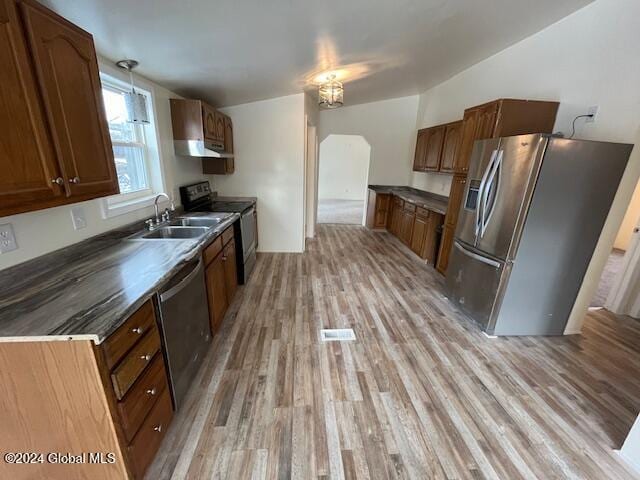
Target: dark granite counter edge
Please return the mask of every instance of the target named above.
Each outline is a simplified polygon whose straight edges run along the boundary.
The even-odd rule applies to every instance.
[[[406,201],[433,211],[445,215],[447,210],[449,198],[445,196],[420,190],[412,187],[406,186],[371,185],[370,185],[367,187],[377,193],[389,194],[393,194],[401,198]],[[423,203],[408,195],[412,195],[422,197]]]
[[[95,333],[76,333],[64,331],[64,324],[54,330],[50,334],[26,335],[0,335],[0,342],[55,341],[84,340],[92,340],[96,344],[100,344],[115,331],[136,311],[159,291],[166,282],[186,264],[202,252],[203,248],[222,234],[222,232],[240,218],[239,213],[234,213],[199,239],[179,241],[184,245],[186,241],[193,243],[177,262],[167,269],[157,281],[126,308],[119,317],[103,328],[97,329]],[[144,240],[128,240],[127,238],[139,225],[137,223],[109,231],[79,243],[86,243],[99,241],[104,238],[123,235],[120,241],[146,241]],[[176,240],[145,240],[156,242],[163,241],[176,243]],[[77,246],[77,244],[61,249],[65,250]],[[69,323],[72,319],[65,321]]]

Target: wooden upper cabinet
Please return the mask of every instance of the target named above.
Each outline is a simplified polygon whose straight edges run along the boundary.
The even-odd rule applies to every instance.
[[[64,186],[54,182],[58,178],[62,179],[48,131],[44,114],[38,97],[36,82],[32,74],[28,53],[23,37],[15,2],[11,0],[0,0],[0,82],[0,128],[2,132],[0,141],[0,216],[32,210],[41,204],[55,203],[64,193]]]
[[[231,118],[225,115],[224,116],[224,141],[225,151],[229,153],[234,153],[233,130],[233,126]]]
[[[443,126],[429,128],[429,133],[426,146],[425,165],[425,170],[430,171],[440,171],[440,163],[443,146],[445,127]]]
[[[445,125],[444,140],[440,165],[440,171],[445,172],[455,172],[455,165],[456,157],[461,138],[462,130],[462,120]]]
[[[119,193],[111,142],[104,108],[96,54],[92,36],[34,1],[26,0],[19,3],[41,93],[59,164],[62,170],[67,196],[74,196],[78,200]]]
[[[204,135],[205,139],[209,141],[218,143],[219,139],[217,127],[217,112],[211,107],[203,102],[202,107],[202,119]]]
[[[215,111],[215,122],[216,136],[219,142],[220,140],[224,145],[225,137],[225,115],[220,112]]]
[[[414,157],[413,171],[424,171],[426,158],[426,150],[429,133],[428,134],[428,129],[424,129],[418,131],[416,143],[416,147]]]

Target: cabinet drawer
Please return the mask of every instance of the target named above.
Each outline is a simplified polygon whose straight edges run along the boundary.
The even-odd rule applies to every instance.
[[[128,448],[129,457],[135,477],[139,479],[142,479],[147,468],[154,458],[168,427],[173,415],[171,400],[168,389],[165,389],[160,395],[148,416],[143,423],[140,429]]]
[[[428,218],[429,214],[429,210],[425,209],[421,207],[418,207],[416,211],[416,215],[423,218],[424,219]]]
[[[127,442],[130,442],[138,431],[145,418],[159,397],[168,387],[163,356],[159,351],[154,357],[151,364],[134,384],[118,405],[121,421]]]
[[[103,350],[108,370],[113,368],[133,345],[140,340],[145,333],[152,330],[157,330],[153,303],[150,299],[139,309],[127,319],[125,323],[121,326],[110,336],[105,341],[103,345]]]
[[[207,265],[213,261],[218,254],[222,251],[223,245],[222,240],[222,236],[217,237],[212,243],[207,246],[203,253],[204,261],[205,265]]]
[[[409,202],[405,202],[404,206],[404,210],[408,212],[412,212],[412,213],[416,211],[416,206],[413,204]]]
[[[122,399],[132,385],[153,358],[160,346],[160,338],[157,329],[153,329],[146,334],[143,337],[124,358],[111,374],[112,381],[117,398]]]
[[[222,234],[222,242],[225,246],[228,242],[234,238],[234,233],[233,226],[229,226]]]

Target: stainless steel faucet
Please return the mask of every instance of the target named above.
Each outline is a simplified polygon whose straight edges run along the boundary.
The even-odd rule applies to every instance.
[[[170,214],[169,210],[174,211],[175,207],[173,202],[169,196],[165,193],[161,193],[156,196],[154,201],[155,221],[155,225],[156,225],[169,220],[170,218]],[[165,209],[165,212],[161,215],[159,212],[158,202],[162,197],[166,198],[170,203],[170,209]],[[154,226],[154,218],[146,221],[150,229]]]

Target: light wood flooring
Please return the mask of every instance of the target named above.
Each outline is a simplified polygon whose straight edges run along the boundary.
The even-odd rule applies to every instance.
[[[261,254],[250,282],[239,292],[183,409],[178,412],[147,479],[240,479],[356,479],[523,478],[618,479],[635,478],[613,451],[620,447],[640,408],[640,323],[603,312],[590,313],[582,336],[489,339],[454,310],[443,296],[441,277],[388,233],[372,233],[361,226],[321,226],[305,254]],[[347,343],[319,343],[319,328],[353,327],[358,340]]]

